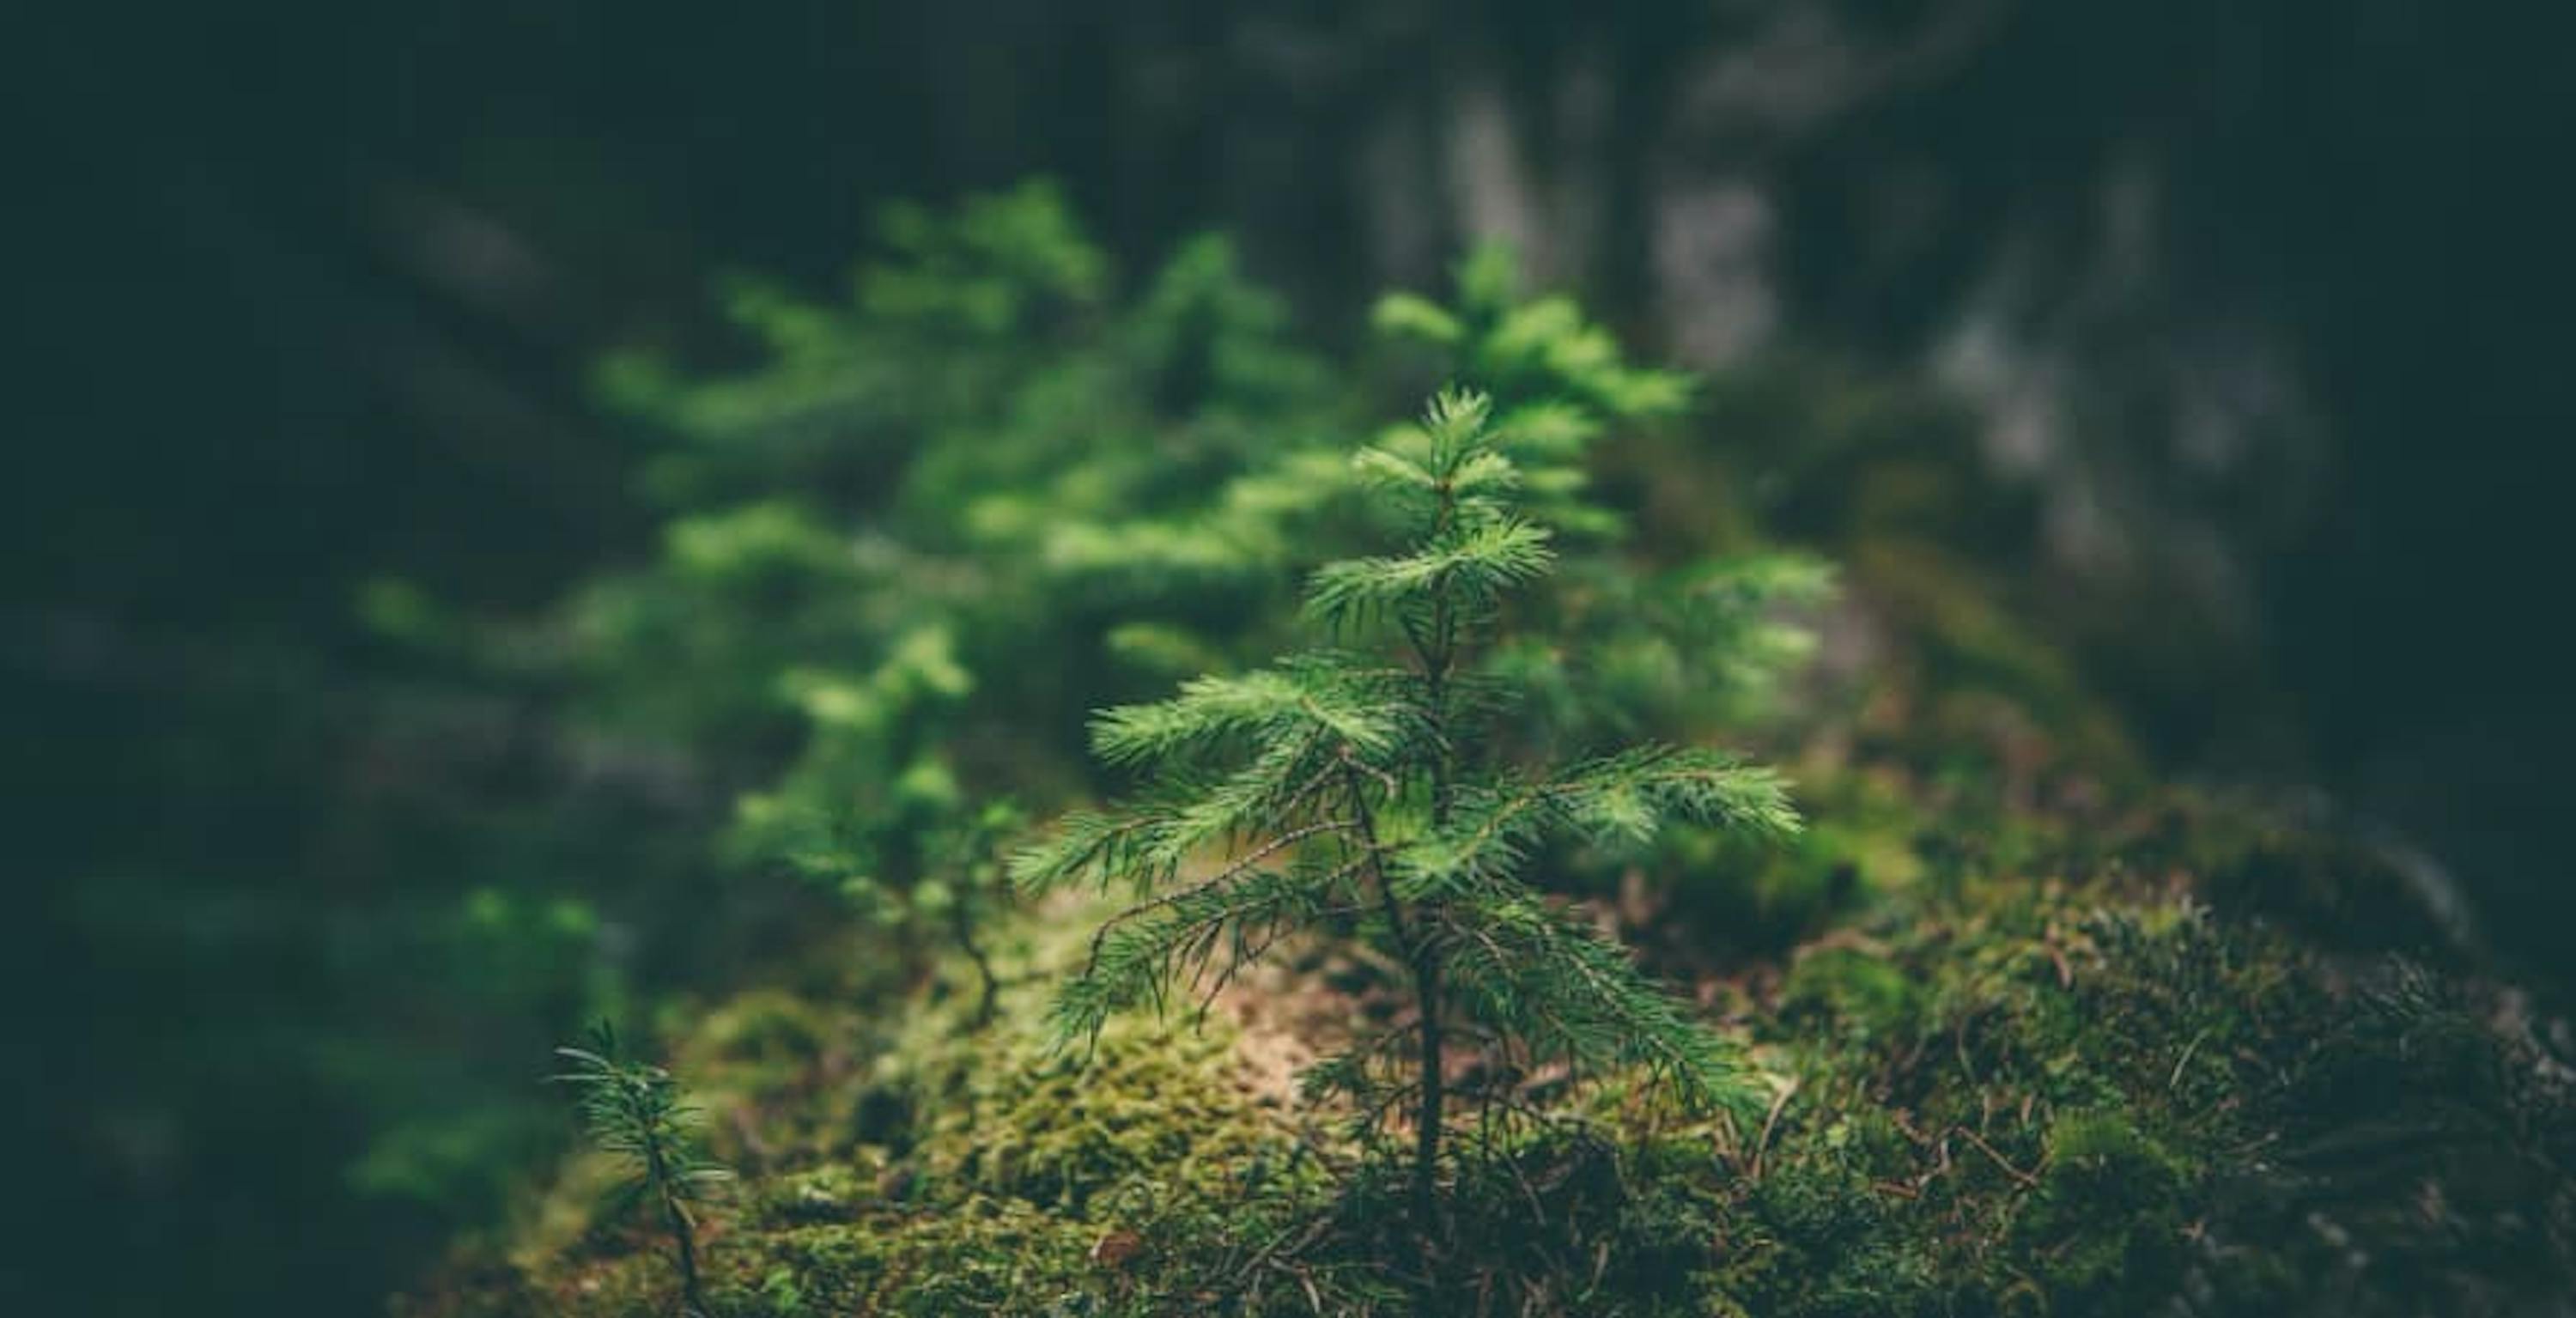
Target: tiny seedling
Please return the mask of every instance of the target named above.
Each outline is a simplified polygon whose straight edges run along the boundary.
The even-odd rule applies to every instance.
[[[594,1145],[617,1158],[623,1175],[614,1216],[648,1204],[666,1233],[681,1280],[685,1314],[690,1318],[706,1318],[695,1241],[695,1208],[732,1180],[731,1172],[707,1159],[698,1145],[701,1110],[686,1101],[675,1078],[661,1066],[622,1060],[614,1029],[604,1021],[592,1028],[585,1047],[563,1047],[555,1050],[572,1068],[549,1079],[577,1087],[583,1124]]]

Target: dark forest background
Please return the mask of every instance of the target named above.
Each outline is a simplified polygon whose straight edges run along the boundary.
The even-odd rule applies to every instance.
[[[750,270],[820,293],[839,284],[879,205],[1052,176],[1131,270],[1201,227],[1228,229],[1320,340],[1350,340],[1374,290],[1434,284],[1466,239],[1500,235],[1640,342],[1702,367],[1824,358],[1942,390],[1971,411],[1989,468],[2037,501],[2044,551],[2025,564],[2042,617],[2169,773],[2293,795],[2412,856],[2494,952],[2549,992],[2566,989],[2564,846],[2566,310],[2567,33],[2548,5],[2407,0],[1697,0],[1556,5],[797,0],[743,7],[463,0],[415,5],[82,5],[8,20],[13,335],[0,641],[14,907],[5,953],[16,1178],[3,1299],[68,1285],[72,1312],[354,1312],[370,1307],[488,1199],[366,1172],[382,1113],[469,1090],[499,1057],[542,1069],[543,1037],[491,1032],[457,995],[544,993],[545,966],[474,962],[435,931],[496,865],[577,870],[631,864],[639,830],[672,814],[564,734],[544,693],[486,688],[385,643],[358,603],[387,577],[504,616],[645,548],[628,436],[590,403],[588,368],[606,348],[644,342],[721,364],[713,280]],[[609,943],[638,983],[689,971]]]

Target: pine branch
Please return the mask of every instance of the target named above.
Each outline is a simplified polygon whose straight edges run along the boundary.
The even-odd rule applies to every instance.
[[[1553,560],[1546,529],[1505,515],[1484,519],[1444,540],[1409,555],[1348,560],[1321,567],[1311,579],[1307,606],[1311,615],[1335,625],[1366,621],[1408,606],[1427,605],[1446,592],[1475,603],[1490,602],[1510,588],[1540,577]]]
[[[1119,926],[1163,908],[1186,903],[1205,896],[1235,882],[1271,856],[1313,838],[1356,829],[1354,821],[1333,820],[1289,830],[1234,861],[1214,875],[1178,891],[1166,893],[1138,902],[1106,918],[1091,940],[1090,966],[1098,965],[1101,941]]]
[[[1178,698],[1155,703],[1124,706],[1101,713],[1092,724],[1092,746],[1101,759],[1115,765],[1163,762],[1205,749],[1212,743],[1243,736],[1264,743],[1307,729],[1321,732],[1367,750],[1383,750],[1397,732],[1387,719],[1352,692],[1330,681],[1326,669],[1284,666],[1237,677],[1201,677],[1185,683]]]

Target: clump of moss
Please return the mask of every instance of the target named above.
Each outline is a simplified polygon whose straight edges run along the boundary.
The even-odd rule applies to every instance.
[[[1910,1033],[1916,1028],[1923,1005],[1917,983],[1898,964],[1864,946],[1844,945],[1810,946],[1795,959],[1779,993],[1779,1009],[1788,1019],[1812,1021],[1818,1028],[1848,1034],[1857,1039],[1894,1033]]]
[[[1102,1270],[1088,1257],[1097,1234],[1024,1201],[974,1196],[935,1212],[870,1212],[853,1221],[770,1232],[742,1242],[715,1293],[720,1313],[774,1316],[870,1313],[930,1315],[998,1311],[1039,1312],[1081,1295],[1100,1280]]]
[[[752,1174],[736,1202],[708,1219],[704,1253],[709,1307],[715,1315],[1187,1312],[1169,1297],[1198,1283],[1193,1261],[1262,1223],[1265,1210],[1313,1187],[1317,1174],[1277,1102],[1240,1063],[1232,1020],[1113,1022],[1092,1050],[1055,1048],[1038,993],[1006,993],[990,1026],[975,1028],[973,998],[930,985],[890,1010],[903,1024],[887,1032],[854,1005],[827,1006],[777,989],[753,990],[700,1013],[673,1053],[706,1104],[717,1147]],[[595,1176],[574,1162],[537,1214],[554,1226],[522,1233],[514,1249],[466,1251],[436,1295],[408,1311],[430,1316],[647,1313],[668,1286],[639,1240],[597,1229]],[[1063,952],[1055,920],[1031,920],[1034,936],[1013,941],[1041,960]]]
[[[1056,1051],[1043,1022],[1019,1015],[985,1033],[922,1043],[888,1060],[914,1092],[913,1165],[925,1183],[1014,1198],[1080,1218],[1100,1201],[1149,1185],[1158,1191],[1215,1189],[1292,1147],[1278,1118],[1265,1112],[1234,1066],[1234,1029],[1215,1018],[1198,1028],[1147,1019],[1112,1023],[1092,1048]]]
[[[2051,1125],[2042,1148],[2044,1172],[2014,1226],[2016,1247],[2050,1262],[2051,1297],[2059,1307],[2117,1299],[2126,1278],[2173,1277],[2184,1246],[2182,1198],[2190,1165],[2140,1129],[2130,1112],[2118,1107],[2063,1113]]]
[[[1989,889],[1968,902],[1919,904],[1900,925],[1808,951],[1781,984],[1771,1037],[1801,1082],[1743,1157],[1727,1223],[1729,1247],[1712,1260],[1719,1290],[1749,1313],[2010,1312],[2034,1302],[2151,1305],[2155,1274],[2116,1265],[2133,1251],[2181,1241],[2180,1201],[2235,1129],[2207,1093],[2166,1083],[2174,1047],[2228,1012],[2261,1013],[2261,986],[2237,974],[2248,963],[2187,906],[2033,885],[2017,895]]]

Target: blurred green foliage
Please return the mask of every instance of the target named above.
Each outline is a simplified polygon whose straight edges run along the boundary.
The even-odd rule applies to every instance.
[[[727,303],[758,355],[744,370],[697,378],[649,355],[621,357],[602,372],[604,396],[667,439],[644,479],[667,514],[654,560],[581,591],[543,638],[491,649],[544,654],[602,726],[677,746],[735,805],[726,850],[742,870],[789,868],[829,888],[901,894],[923,875],[927,847],[997,793],[1060,800],[1084,786],[1079,730],[1091,709],[1196,668],[1227,668],[1278,640],[1303,575],[1369,529],[1347,459],[1378,393],[1433,372],[1497,390],[1499,446],[1524,467],[1534,507],[1570,531],[1562,582],[1542,596],[1560,643],[1507,647],[1488,661],[1536,693],[1545,737],[1585,741],[1600,729],[1704,731],[1754,714],[1807,647],[1777,608],[1821,599],[1828,573],[1797,557],[1750,553],[1657,565],[1624,538],[1624,515],[1589,492],[1588,456],[1607,428],[1671,422],[1690,397],[1687,377],[1634,367],[1567,299],[1520,294],[1507,255],[1490,248],[1462,265],[1454,307],[1409,294],[1387,298],[1375,319],[1396,369],[1334,368],[1294,345],[1280,301],[1245,278],[1223,239],[1191,242],[1126,298],[1053,189],[1037,183],[964,203],[948,216],[898,207],[882,222],[884,256],[860,269],[847,303],[816,306],[746,284]],[[423,611],[379,590],[376,609],[404,627]]]

